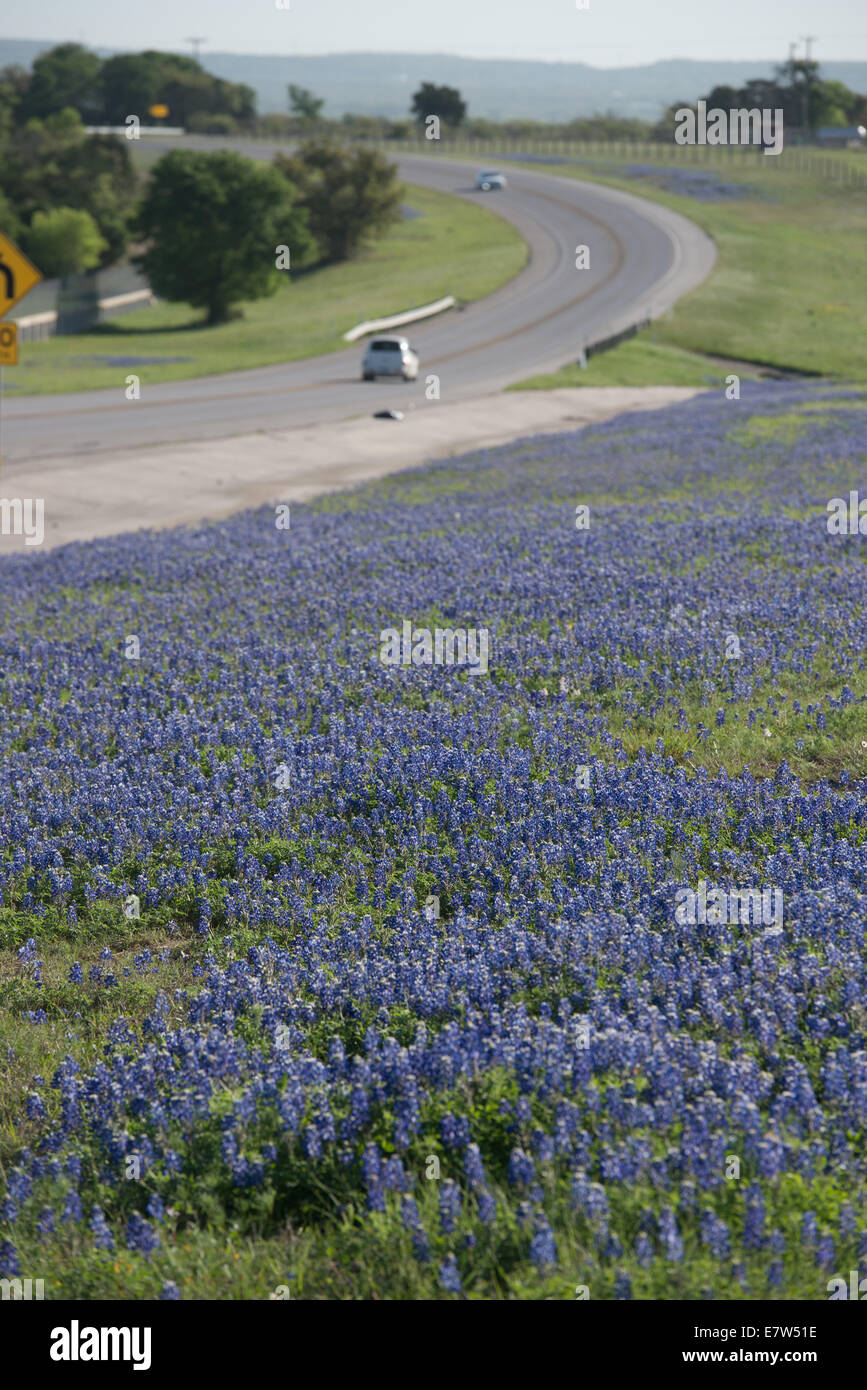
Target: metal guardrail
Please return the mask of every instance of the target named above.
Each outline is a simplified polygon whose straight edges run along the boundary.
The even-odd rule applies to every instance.
[[[344,341],[353,342],[366,334],[418,321],[442,312],[456,305],[457,300],[452,296],[447,296],[428,305],[385,318],[363,322],[351,329],[343,335]]]
[[[36,314],[23,316],[13,320],[17,323],[20,341],[40,341],[55,334],[58,316],[56,309]],[[155,302],[155,297],[150,289],[145,289],[108,297],[98,300],[99,311],[109,311],[138,303],[150,305]]]
[[[186,133],[185,128],[181,127],[161,127],[140,125],[134,135],[130,134],[130,126],[85,126],[85,134],[112,134],[123,135],[130,139],[137,139],[141,136],[179,136]]]

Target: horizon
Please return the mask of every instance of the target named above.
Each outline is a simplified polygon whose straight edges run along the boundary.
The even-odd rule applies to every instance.
[[[433,16],[426,0],[376,0],[360,9],[355,0],[272,0],[241,13],[233,0],[152,0],[146,11],[124,9],[107,13],[102,0],[77,0],[71,17],[68,0],[41,0],[27,21],[31,33],[15,41],[37,43],[78,42],[92,48],[135,52],[152,46],[167,51],[190,51],[192,35],[201,41],[202,54],[289,57],[330,57],[353,54],[440,55],[466,59],[586,64],[601,69],[644,66],[667,61],[784,61],[793,43],[802,57],[808,35],[819,62],[867,61],[867,25],[860,0],[826,0],[821,12],[821,33],[813,0],[763,0],[758,34],[754,0],[731,0],[724,13],[696,16],[693,0],[669,0],[664,12],[650,10],[643,0],[581,0],[582,9],[572,0],[535,0],[532,10],[521,0],[439,0]],[[339,50],[329,47],[337,31],[345,40]]]
[[[202,64],[209,57],[229,57],[285,59],[330,59],[350,57],[383,57],[421,59],[446,59],[459,61],[526,64],[535,63],[548,66],[580,66],[602,71],[634,70],[680,62],[715,64],[779,64],[782,60],[779,54],[768,56],[749,55],[738,57],[706,58],[680,53],[633,62],[623,62],[609,65],[580,58],[548,58],[532,56],[487,55],[436,49],[429,50],[345,49],[285,52],[210,47],[199,50],[199,60]],[[77,37],[65,36],[49,39],[7,35],[0,37],[0,43],[22,43],[43,45],[47,49],[66,43],[78,43],[94,51],[106,51],[114,54],[142,52],[153,44],[139,47],[122,47],[104,43],[88,42]],[[849,56],[816,58],[820,65],[867,62],[867,55],[858,59]],[[184,43],[171,46],[157,46],[156,51],[179,54],[185,53]]]

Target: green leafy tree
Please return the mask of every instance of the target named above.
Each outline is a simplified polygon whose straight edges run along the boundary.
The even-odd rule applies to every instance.
[[[0,69],[0,141],[7,137],[18,118],[19,111],[30,82],[30,72],[20,65],[12,64]]]
[[[446,126],[457,127],[464,121],[467,111],[467,106],[457,89],[447,86],[424,82],[412,97],[411,112],[418,124],[423,124],[428,116],[437,115]]]
[[[106,246],[95,221],[87,211],[66,207],[58,207],[46,212],[36,212],[24,238],[25,251],[46,277],[65,277],[91,269],[98,265]]]
[[[118,54],[103,62],[100,78],[100,87],[106,124],[122,126],[129,114],[137,115],[143,123],[147,123],[149,107],[161,100],[161,80],[165,64],[165,54],[150,50],[135,54]]]
[[[86,135],[78,113],[67,107],[42,121],[32,120],[12,132],[5,145],[0,168],[0,185],[22,221],[30,221],[34,213],[60,207],[75,208],[91,213],[106,244],[101,264],[113,264],[123,253],[129,240],[129,225],[136,206],[139,183],[132,163],[129,141],[110,135]]]
[[[121,54],[105,61],[101,76],[101,89],[106,121],[111,124],[122,125],[127,115],[134,114],[146,123],[150,106],[158,103],[168,105],[172,124],[202,129],[201,119],[194,125],[195,118],[206,116],[227,116],[240,121],[250,121],[255,115],[255,91],[248,86],[225,81],[209,74],[193,59],[183,55],[147,50],[137,54]]]
[[[13,241],[18,242],[22,240],[23,233],[22,224],[10,201],[0,189],[0,230]]]
[[[64,43],[37,57],[33,62],[31,79],[21,101],[20,112],[22,119],[44,118],[66,107],[74,108],[86,120],[94,120],[102,114],[100,87],[99,83],[102,64],[99,57],[77,43]]]
[[[811,125],[815,128],[823,126],[844,126],[850,123],[858,106],[858,97],[842,81],[818,81],[811,94],[810,103]]]
[[[351,149],[335,141],[308,141],[292,156],[276,155],[274,166],[296,188],[302,205],[308,213],[310,229],[315,239],[321,262],[332,263],[349,259],[374,233],[380,233],[398,219],[402,195],[396,168],[377,150]]]
[[[288,245],[293,262],[303,260],[312,247],[305,213],[298,205],[294,191],[277,170],[232,152],[173,151],[161,158],[154,167],[139,217],[139,232],[150,244],[136,260],[156,293],[167,300],[184,302],[206,310],[208,324],[224,322],[237,301],[264,297],[276,291],[282,272],[276,268],[277,246]]]
[[[316,97],[310,90],[295,84],[289,84],[288,92],[290,111],[293,116],[309,123],[314,123],[320,118],[321,112],[325,104],[324,100]]]
[[[725,85],[715,87],[706,97],[707,109],[782,109],[785,130],[806,133],[815,131],[820,126],[854,124],[865,100],[838,81],[827,81],[820,78],[818,61],[793,58],[776,66],[773,78],[751,78],[740,89]],[[668,108],[663,120],[654,132],[654,138],[671,139],[676,106]],[[679,106],[695,106],[690,101]]]

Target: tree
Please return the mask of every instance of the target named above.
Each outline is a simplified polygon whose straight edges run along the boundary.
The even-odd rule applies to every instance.
[[[321,262],[330,263],[345,260],[352,256],[373,233],[383,231],[398,218],[402,195],[396,169],[379,151],[364,149],[352,150],[334,141],[306,142],[293,156],[276,155],[274,166],[297,189],[300,202],[308,213],[310,229],[318,246]]]
[[[282,273],[276,268],[277,246],[287,245],[293,259],[302,260],[312,247],[306,216],[287,181],[276,170],[233,152],[173,151],[161,158],[154,167],[139,216],[139,233],[151,244],[136,260],[156,293],[167,300],[184,302],[206,310],[209,325],[227,320],[232,305],[240,300],[264,297],[276,291]]]
[[[0,69],[0,138],[7,136],[18,116],[19,109],[30,82],[30,73],[22,65],[12,64]]]
[[[851,91],[841,82],[820,80],[818,61],[792,58],[776,66],[773,78],[756,78],[748,80],[743,87],[717,86],[706,97],[708,110],[719,108],[725,110],[737,109],[782,110],[784,127],[788,131],[800,131],[805,135],[823,125],[843,125],[854,121],[864,99]],[[669,107],[653,138],[670,138],[675,108]],[[686,102],[681,106],[692,107],[694,103]]]
[[[423,124],[428,116],[435,115],[446,125],[455,127],[460,125],[466,116],[467,106],[457,89],[447,86],[424,82],[412,98],[411,111],[418,124]]]
[[[858,97],[841,82],[834,80],[817,82],[810,98],[810,123],[813,128],[825,126],[845,126],[850,122],[858,105]]]
[[[320,118],[321,112],[325,104],[324,99],[317,98],[310,90],[295,84],[289,84],[288,91],[290,110],[292,115],[308,123],[314,123]]]
[[[58,207],[46,212],[36,212],[24,238],[26,252],[46,277],[65,277],[91,269],[98,265],[106,245],[94,220],[88,212],[67,207]]]
[[[137,200],[138,182],[132,162],[128,140],[110,135],[86,135],[78,113],[69,107],[41,120],[34,119],[13,131],[4,146],[0,176],[3,189],[18,216],[28,222],[35,212],[64,207],[87,211],[94,219],[106,244],[101,264],[110,264],[123,254],[129,238],[129,223]]]
[[[81,45],[74,43],[64,43],[37,57],[33,62],[31,79],[20,103],[20,115],[25,120],[33,117],[44,118],[66,107],[74,108],[86,119],[99,116],[101,112],[99,81],[102,64],[99,58]]]
[[[22,225],[11,203],[2,190],[0,190],[0,230],[13,241],[17,242],[22,239]]]
[[[137,115],[144,124],[148,122],[148,108],[161,99],[161,78],[165,63],[165,54],[151,50],[135,54],[129,53],[115,55],[103,63],[100,79],[104,118],[107,124],[122,126],[128,115]]]

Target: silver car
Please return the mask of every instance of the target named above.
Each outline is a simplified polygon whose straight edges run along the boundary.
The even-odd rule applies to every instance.
[[[367,346],[362,363],[362,379],[370,382],[379,376],[400,376],[405,381],[416,380],[419,369],[419,358],[404,336],[374,338]]]
[[[499,190],[505,189],[507,185],[506,177],[500,172],[496,171],[481,171],[476,178],[476,188],[484,191]]]

